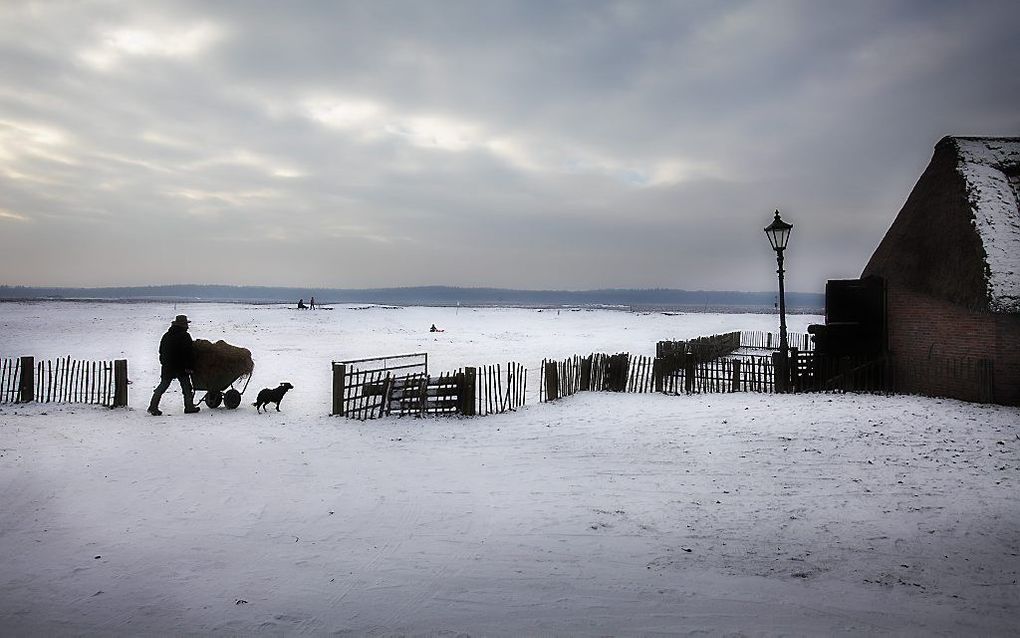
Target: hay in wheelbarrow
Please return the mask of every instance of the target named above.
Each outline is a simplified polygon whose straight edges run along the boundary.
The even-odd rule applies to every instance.
[[[255,366],[249,350],[229,344],[222,340],[213,343],[207,340],[195,339],[194,343],[195,361],[192,376],[192,382],[195,389],[223,391],[240,378],[251,375]]]

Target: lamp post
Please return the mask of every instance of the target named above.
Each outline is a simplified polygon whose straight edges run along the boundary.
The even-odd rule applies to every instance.
[[[784,269],[784,254],[793,225],[785,222],[780,217],[779,210],[776,210],[774,219],[771,224],[764,229],[772,247],[776,251],[777,257],[779,285],[780,335],[780,347],[782,366],[779,377],[782,381],[782,387],[780,391],[784,392],[788,389],[789,371],[788,361],[789,351],[785,312]]]

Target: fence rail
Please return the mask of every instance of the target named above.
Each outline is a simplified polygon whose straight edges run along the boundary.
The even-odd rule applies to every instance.
[[[109,407],[126,406],[128,401],[127,360],[79,360],[66,357],[57,359],[36,361],[33,356],[0,359],[0,403],[30,402],[49,403],[79,403],[103,405]]]

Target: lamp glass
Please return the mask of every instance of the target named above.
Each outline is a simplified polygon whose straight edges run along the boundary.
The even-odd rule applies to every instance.
[[[774,219],[770,225],[764,229],[765,232],[768,237],[773,249],[777,251],[785,250],[793,225],[785,222],[781,219],[777,209]]]

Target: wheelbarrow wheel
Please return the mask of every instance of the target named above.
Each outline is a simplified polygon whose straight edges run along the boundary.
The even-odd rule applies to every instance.
[[[214,390],[209,390],[206,394],[204,400],[206,404],[209,408],[216,408],[221,404],[223,397],[222,392]]]
[[[223,401],[226,408],[231,409],[235,409],[241,404],[241,393],[235,389],[230,389],[225,392],[223,396]]]

